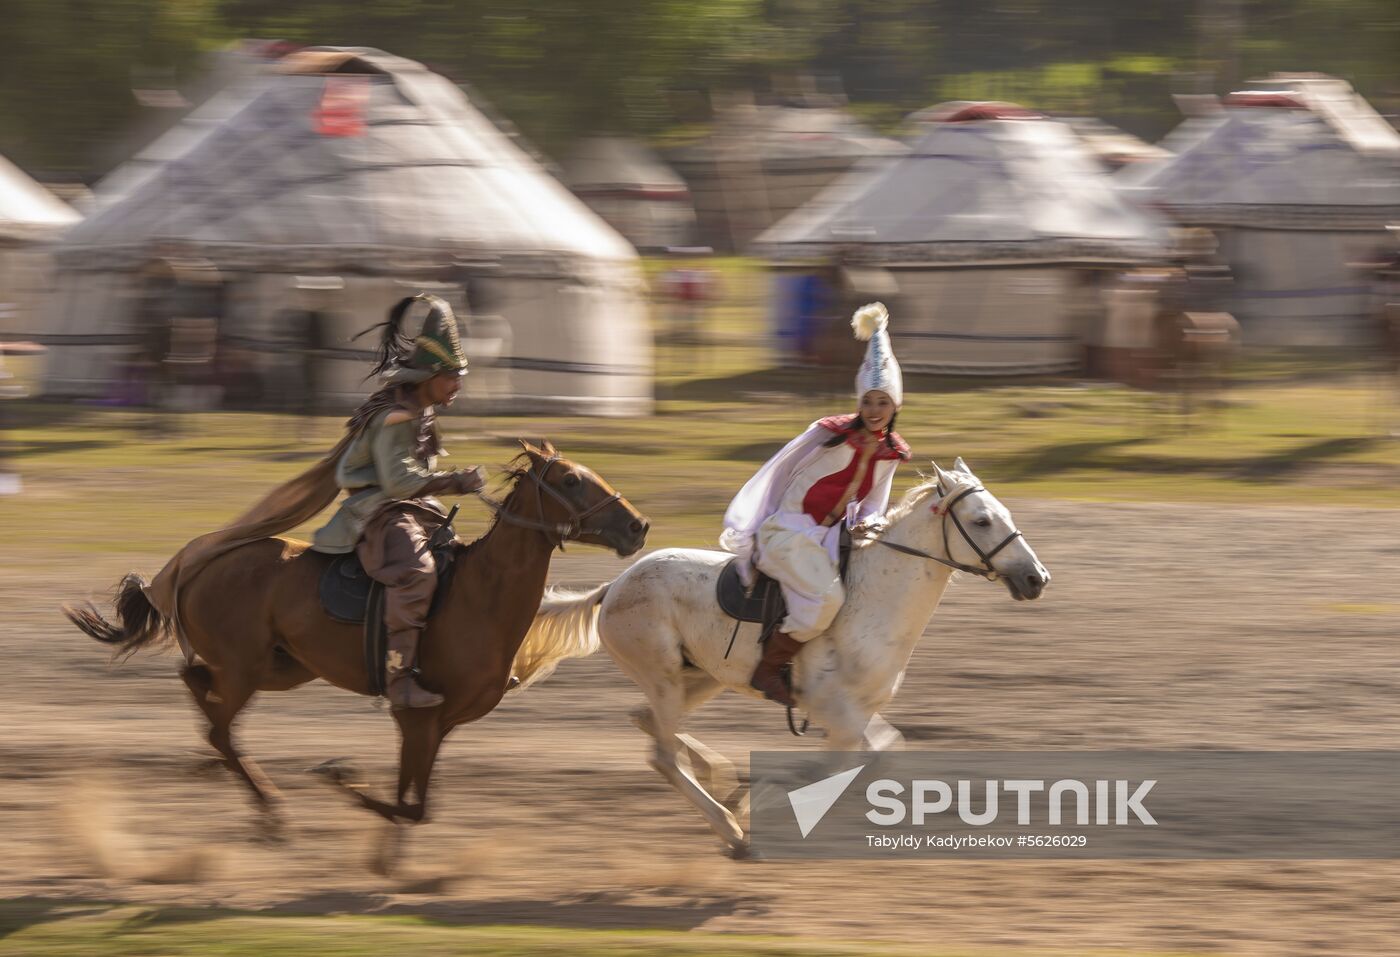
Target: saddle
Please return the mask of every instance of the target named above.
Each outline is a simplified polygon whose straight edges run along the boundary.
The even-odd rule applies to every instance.
[[[331,618],[343,623],[364,625],[364,652],[371,694],[382,695],[386,688],[385,661],[387,653],[387,632],[384,619],[384,585],[370,577],[364,570],[356,552],[335,556],[321,574],[318,590],[322,607]],[[455,566],[453,541],[450,533],[442,544],[434,543],[432,549],[438,574],[437,583],[429,613],[429,619],[436,613],[449,586]]]
[[[758,623],[762,625],[760,641],[765,639],[787,613],[787,606],[779,584],[775,579],[756,571],[756,580],[752,589],[746,589],[740,576],[736,557],[724,565],[717,580],[716,593],[721,610],[728,616],[738,622]],[[849,531],[843,526],[840,533],[839,556],[839,575],[843,586],[847,579],[851,541]]]
[[[778,582],[760,572],[752,589],[746,588],[739,573],[737,559],[732,559],[722,568],[717,584],[717,599],[722,611],[728,616],[738,621],[765,624],[765,634],[769,624],[786,616],[786,604]]]

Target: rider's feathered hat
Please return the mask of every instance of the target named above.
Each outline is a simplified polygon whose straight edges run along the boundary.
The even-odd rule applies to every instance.
[[[365,330],[358,335],[364,335],[376,329],[383,329],[374,367],[369,375],[379,375],[387,384],[416,384],[442,372],[466,373],[468,362],[462,347],[459,326],[450,304],[439,297],[428,294],[418,294],[401,300],[392,307],[385,322]],[[409,309],[418,303],[426,304],[427,312],[417,336],[410,338],[404,331],[404,323]]]
[[[882,391],[889,395],[896,408],[902,406],[903,397],[902,372],[893,352],[887,329],[889,316],[886,307],[880,302],[864,305],[854,313],[851,323],[856,339],[867,342],[866,353],[856,377],[856,397],[858,401],[872,390]]]

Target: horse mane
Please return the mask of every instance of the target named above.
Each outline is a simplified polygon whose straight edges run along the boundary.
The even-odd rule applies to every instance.
[[[508,510],[520,489],[520,479],[530,472],[531,464],[528,454],[522,451],[501,467],[494,490],[498,494],[504,492],[500,499],[500,509],[492,509],[493,514],[490,523],[482,534],[470,542],[457,541],[457,549],[459,557],[465,557],[475,550],[486,541],[501,521],[501,514]]]
[[[938,486],[936,477],[924,475],[921,471],[921,482],[907,491],[898,504],[887,510],[885,517],[887,521],[886,529],[891,528],[911,513],[931,494],[937,492]]]

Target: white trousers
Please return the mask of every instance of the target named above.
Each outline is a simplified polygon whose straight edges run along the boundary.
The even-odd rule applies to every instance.
[[[799,642],[805,642],[825,632],[844,603],[844,589],[840,580],[838,566],[821,540],[831,530],[818,526],[800,532],[783,527],[776,516],[763,523],[758,532],[755,565],[761,572],[779,581],[789,612],[780,629]]]

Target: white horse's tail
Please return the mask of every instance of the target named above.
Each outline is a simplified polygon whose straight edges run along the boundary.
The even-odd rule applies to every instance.
[[[550,675],[562,660],[591,655],[600,649],[600,639],[597,627],[601,603],[612,583],[607,583],[588,592],[574,592],[553,588],[547,590],[535,619],[515,656],[513,674],[520,679],[519,691]]]

